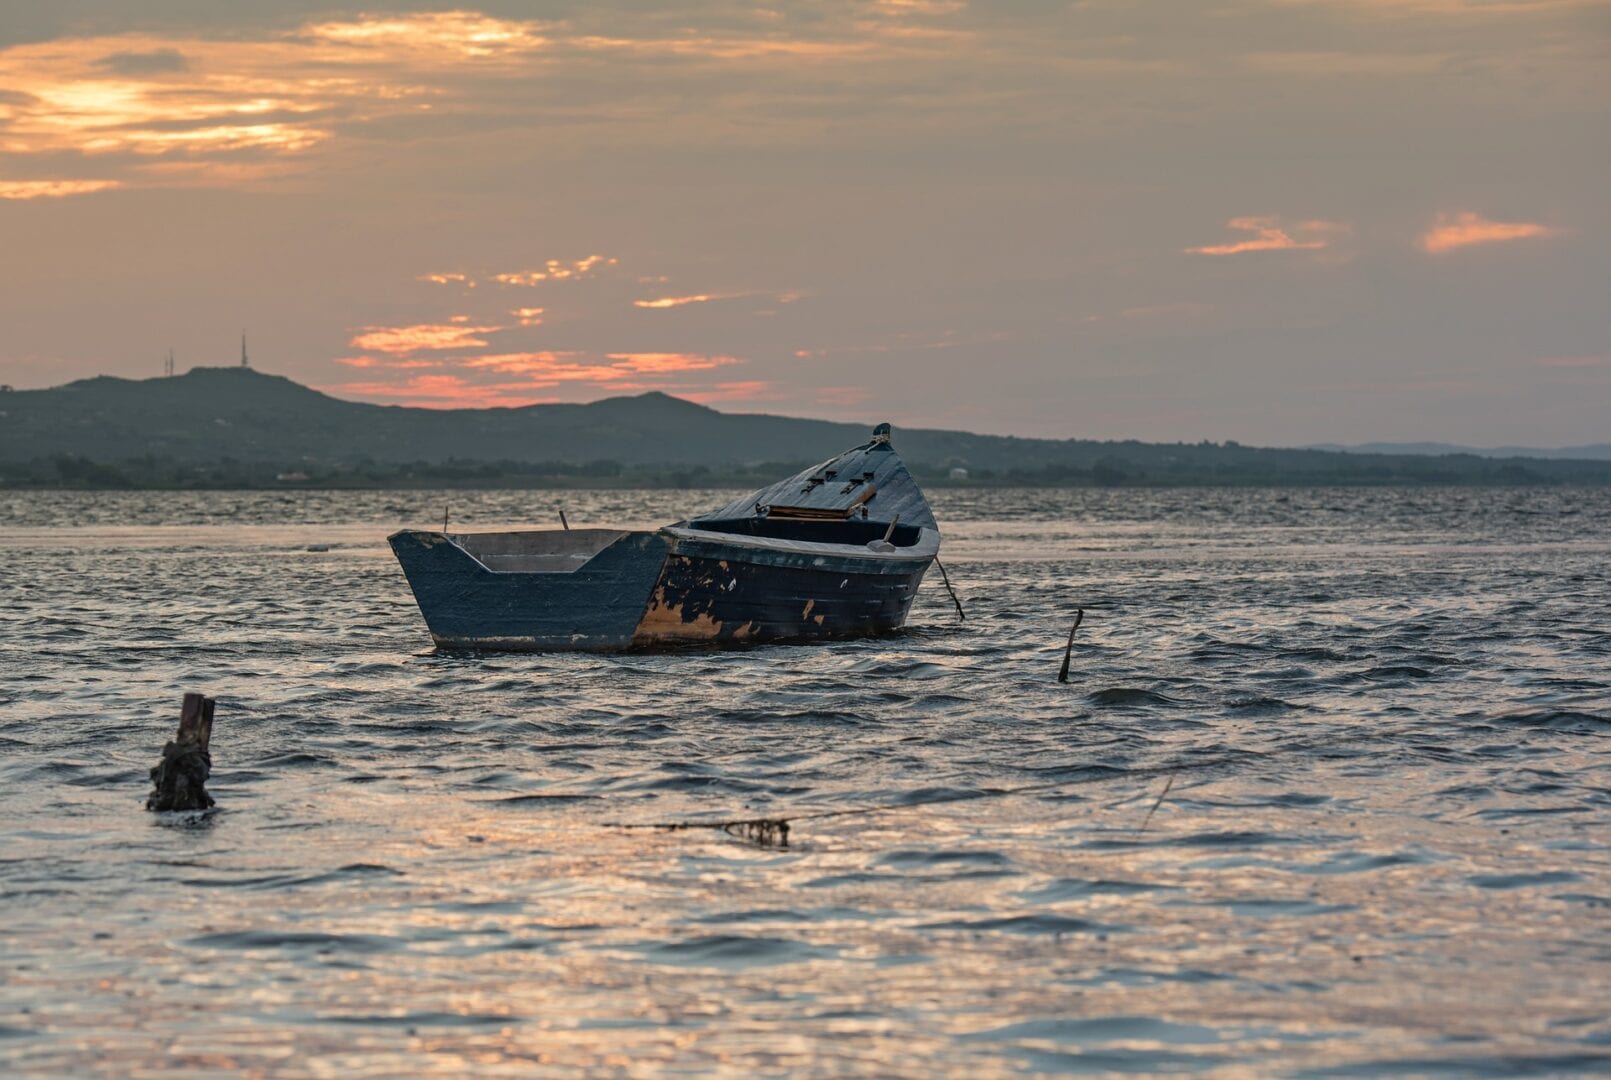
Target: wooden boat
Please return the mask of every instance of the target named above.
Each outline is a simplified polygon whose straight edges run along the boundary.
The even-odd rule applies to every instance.
[[[940,532],[922,493],[891,444],[889,424],[880,424],[869,442],[712,512],[653,531],[553,529],[474,534],[405,530],[388,537],[436,644],[441,648],[528,651],[609,651],[697,644],[808,640],[873,635],[901,627],[925,572],[939,552]]]

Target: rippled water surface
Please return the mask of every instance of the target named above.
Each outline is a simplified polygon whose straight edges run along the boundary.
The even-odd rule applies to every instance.
[[[0,494],[0,1073],[156,1074],[174,1069],[358,1076],[497,1074],[968,1075],[1063,1073],[1446,1075],[1603,1072],[1611,1059],[1611,492],[1535,490],[1201,491],[939,491],[934,498],[964,624],[931,570],[904,635],[879,641],[666,655],[436,655],[383,537],[399,525],[539,523],[659,523],[725,500],[718,492]],[[185,689],[218,697],[211,815],[147,815],[142,799]],[[787,850],[704,831],[622,831],[608,823],[799,814],[901,804],[1059,781],[1038,792],[797,821]],[[1074,609],[1087,608],[1067,686],[1054,681]]]

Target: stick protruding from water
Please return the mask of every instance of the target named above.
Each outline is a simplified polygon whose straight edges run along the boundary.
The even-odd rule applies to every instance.
[[[1067,683],[1075,635],[1083,620],[1084,611],[1082,607],[1077,610],[1077,615],[1069,634],[1065,653],[1057,679],[1058,683]]]
[[[206,810],[215,803],[203,786],[210,775],[210,736],[213,724],[215,701],[198,693],[186,693],[183,699],[178,734],[163,747],[163,760],[149,771],[153,790],[147,801],[147,809],[154,811]]]

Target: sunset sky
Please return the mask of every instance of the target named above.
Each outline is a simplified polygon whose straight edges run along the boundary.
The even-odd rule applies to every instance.
[[[1559,445],[1611,439],[1611,0],[992,0],[865,0],[803,4],[483,3],[461,8],[406,2],[342,8],[308,0],[0,0],[0,381],[35,388],[96,374],[158,376],[170,346],[180,367],[234,363],[245,328],[255,366],[357,401],[444,406],[580,401],[657,389],[724,408],[1056,437],[1237,440],[1272,445],[1399,439]]]

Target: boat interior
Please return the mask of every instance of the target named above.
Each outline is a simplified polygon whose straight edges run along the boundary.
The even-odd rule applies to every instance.
[[[573,572],[628,532],[620,530],[598,529],[551,529],[455,535],[449,536],[449,540],[487,569],[497,572]]]

